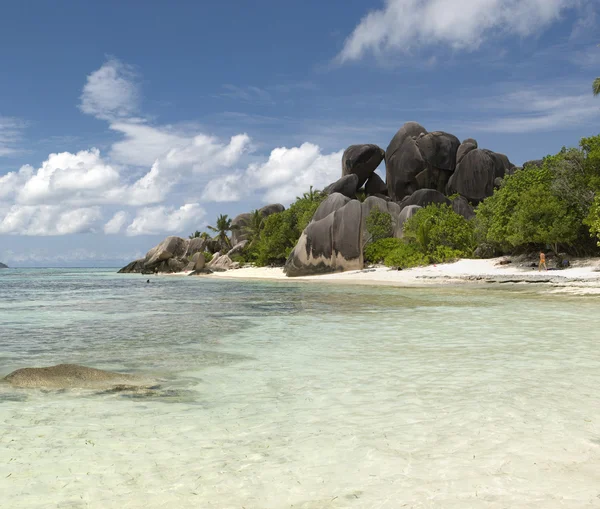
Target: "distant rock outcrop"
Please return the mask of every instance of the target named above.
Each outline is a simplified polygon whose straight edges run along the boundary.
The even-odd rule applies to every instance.
[[[241,213],[232,220],[231,227],[231,244],[234,246],[245,240],[247,240],[248,234],[244,229],[249,226],[252,219],[252,213]],[[263,207],[258,210],[261,215],[265,218],[275,213],[284,212],[285,208],[282,204],[271,204]]]
[[[0,262],[0,269],[5,269],[10,268],[5,264]]]

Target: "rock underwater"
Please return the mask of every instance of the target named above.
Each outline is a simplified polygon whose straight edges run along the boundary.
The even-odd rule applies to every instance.
[[[120,373],[106,371],[73,364],[61,364],[50,367],[32,368],[24,368],[14,371],[2,379],[14,387],[23,388],[64,389],[84,388],[95,389],[104,389],[116,387],[137,387],[146,386],[150,381],[136,376]]]

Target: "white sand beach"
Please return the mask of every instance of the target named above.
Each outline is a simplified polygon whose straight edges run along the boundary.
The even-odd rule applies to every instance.
[[[403,270],[397,270],[386,267],[376,266],[356,271],[341,272],[322,275],[291,278],[286,277],[282,268],[262,267],[245,267],[212,274],[206,277],[217,278],[333,282],[343,284],[360,284],[406,286],[420,286],[433,284],[460,283],[546,283],[560,291],[580,293],[600,293],[600,258],[571,260],[571,266],[565,269],[540,271],[530,266],[532,262],[514,261],[507,262],[511,259],[504,257],[491,259],[462,259],[453,263],[439,264]]]

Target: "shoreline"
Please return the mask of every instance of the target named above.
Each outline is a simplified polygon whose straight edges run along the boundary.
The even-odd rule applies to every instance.
[[[485,260],[473,259],[464,259],[451,263],[439,264],[402,270],[397,270],[381,266],[366,268],[362,270],[289,278],[283,272],[283,268],[261,267],[245,267],[201,276],[212,279],[314,282],[322,282],[357,285],[416,287],[456,284],[508,284],[547,285],[575,293],[600,293],[600,258],[575,260],[571,267],[565,269],[542,271],[513,262],[506,264],[506,257]]]

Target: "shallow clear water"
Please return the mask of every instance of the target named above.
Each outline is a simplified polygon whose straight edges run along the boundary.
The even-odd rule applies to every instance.
[[[242,282],[179,277],[139,277],[104,270],[0,270],[0,377],[20,367],[71,363],[160,377],[160,389],[145,395],[63,391],[18,390],[0,384],[0,507],[23,508],[394,508],[508,508],[600,507],[600,316],[597,297],[550,295],[530,287],[465,286],[422,289],[272,282]]]

